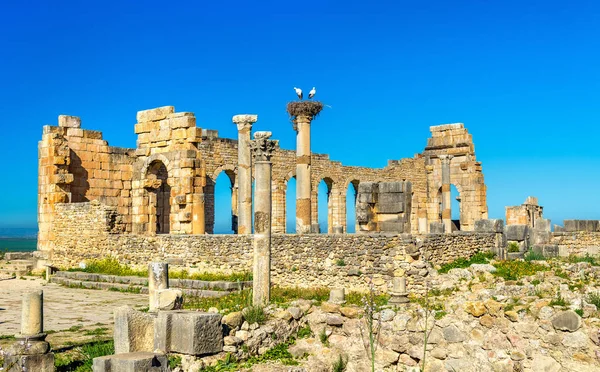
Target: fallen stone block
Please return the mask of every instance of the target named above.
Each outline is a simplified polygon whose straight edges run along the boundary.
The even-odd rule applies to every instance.
[[[159,311],[154,330],[154,350],[160,351],[165,353],[174,352],[190,355],[200,355],[217,353],[223,351],[223,335],[221,323],[222,316],[217,313],[208,313],[192,311],[180,311]]]
[[[154,349],[154,326],[156,315],[149,313],[144,313],[133,309],[127,306],[123,306],[115,309],[114,314],[114,333],[115,353],[152,352]]]
[[[164,289],[155,291],[158,298],[158,303],[157,310],[178,310],[182,308],[183,302],[183,295],[181,290],[175,289]]]
[[[54,363],[54,353],[46,353],[48,354],[24,355],[6,355],[4,359],[4,372],[20,372],[24,371],[47,372],[55,372]]]
[[[166,372],[170,371],[168,364],[167,356],[163,354],[148,352],[136,352],[132,353],[128,353],[112,355],[94,358],[93,363],[93,372]]]

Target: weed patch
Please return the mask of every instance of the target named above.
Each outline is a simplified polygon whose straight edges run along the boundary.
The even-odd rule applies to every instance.
[[[477,253],[468,259],[463,258],[459,258],[449,263],[442,265],[438,272],[441,273],[446,273],[450,270],[454,268],[465,268],[470,266],[473,264],[482,264],[489,263],[490,260],[495,257],[495,253],[487,251],[489,252],[481,252]]]

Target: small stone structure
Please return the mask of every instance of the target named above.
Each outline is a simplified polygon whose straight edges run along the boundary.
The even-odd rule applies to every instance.
[[[532,228],[536,227],[538,221],[543,219],[543,207],[539,206],[537,197],[529,196],[521,206],[506,206],[506,226],[515,225],[525,225]]]
[[[15,336],[16,342],[6,351],[4,361],[4,371],[9,372],[31,371],[42,372],[54,372],[54,354],[50,352],[50,345],[45,341],[46,335],[43,331],[43,292],[39,290],[31,292],[27,293],[23,296],[21,326],[21,332]]]
[[[148,282],[149,304],[149,312],[155,312],[159,310],[173,310],[182,308],[183,295],[181,290],[169,288],[168,267],[168,263],[164,262],[153,262],[148,265]]]

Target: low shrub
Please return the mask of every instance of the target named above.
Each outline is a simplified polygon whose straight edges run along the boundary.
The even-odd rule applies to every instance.
[[[519,244],[515,242],[510,242],[509,244],[508,242],[507,249],[508,253],[516,253],[520,252]]]
[[[526,261],[541,261],[546,260],[542,253],[536,252],[535,253],[532,249],[528,249],[530,250],[525,254],[524,259]]]
[[[446,273],[450,270],[454,268],[465,268],[470,266],[473,264],[482,264],[489,263],[495,256],[494,252],[488,251],[486,252],[479,252],[475,254],[469,259],[463,258],[459,258],[449,263],[441,265],[441,268],[437,271],[440,273]]]
[[[530,261],[510,260],[512,261],[503,261],[497,262],[492,265],[497,269],[493,274],[493,275],[501,277],[507,280],[518,280],[523,277],[533,275],[538,272],[550,270],[551,269],[547,266],[539,264]]]
[[[244,319],[250,324],[256,323],[260,324],[263,324],[266,320],[266,315],[264,311],[263,307],[257,306],[251,306],[244,309],[243,314]]]

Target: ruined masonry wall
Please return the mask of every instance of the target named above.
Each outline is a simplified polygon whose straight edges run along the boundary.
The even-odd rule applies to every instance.
[[[559,251],[559,256],[567,257],[571,255],[584,256],[587,254],[595,256],[600,254],[600,232],[577,231],[575,232],[552,232],[549,245],[558,245]]]
[[[272,240],[272,281],[283,286],[342,286],[350,289],[367,290],[367,278],[373,277],[378,289],[386,291],[393,277],[406,275],[413,291],[422,289],[423,276],[427,274],[419,260],[415,262],[406,254],[406,250],[413,250],[417,247],[434,264],[446,263],[456,258],[469,256],[480,250],[491,250],[495,243],[495,234],[458,232],[453,234],[403,235],[364,234],[316,235],[274,234]],[[133,265],[147,266],[147,262],[175,257],[183,259],[187,266],[195,265],[201,270],[217,272],[229,272],[252,271],[252,235],[165,235],[147,236],[118,233],[122,228],[114,218],[116,209],[95,203],[57,204],[57,217],[55,221],[56,245],[53,263],[58,266],[72,267],[87,259],[101,258],[112,256]]]

